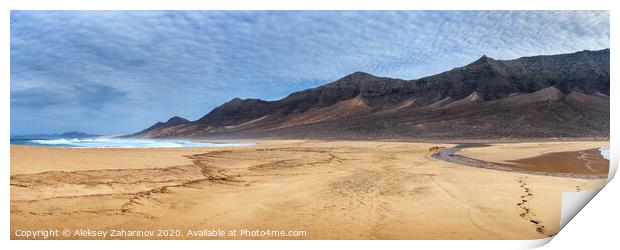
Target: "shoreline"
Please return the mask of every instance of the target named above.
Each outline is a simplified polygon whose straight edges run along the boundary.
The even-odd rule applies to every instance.
[[[212,141],[190,140],[168,139],[138,139],[134,140],[130,139],[94,139],[90,138],[70,139],[62,138],[60,139],[12,139],[10,145],[21,146],[43,147],[54,148],[76,148],[80,149],[97,148],[113,148],[130,149],[134,148],[138,149],[159,148],[206,148],[229,147],[241,147],[254,145],[254,143],[225,141]],[[18,143],[14,143],[14,141],[19,141]]]

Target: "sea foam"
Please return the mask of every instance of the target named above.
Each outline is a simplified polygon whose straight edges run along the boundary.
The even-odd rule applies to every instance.
[[[610,160],[610,149],[605,147],[601,148],[598,150],[602,153],[601,154],[605,159]]]
[[[52,139],[46,140],[43,139],[39,140],[31,140],[29,141],[36,144],[51,145],[55,145],[68,144],[72,144],[72,141],[65,139]]]
[[[149,139],[135,139],[101,138],[79,139],[74,138],[72,139],[63,138],[59,139],[47,139],[29,140],[24,143],[15,143],[17,144],[34,145],[54,147],[83,148],[168,148],[191,147],[231,147],[248,146],[253,144],[235,143],[212,143],[192,141],[182,140]]]

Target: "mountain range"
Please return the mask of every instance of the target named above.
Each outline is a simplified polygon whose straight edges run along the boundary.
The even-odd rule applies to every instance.
[[[609,49],[594,51],[583,51],[567,54],[524,57],[512,60],[498,60],[485,56],[467,65],[438,74],[414,80],[405,80],[376,76],[362,72],[356,72],[333,82],[317,87],[293,93],[282,99],[274,101],[234,98],[194,121],[175,116],[165,122],[161,122],[130,136],[156,138],[288,138],[335,139],[480,139],[507,138],[564,138],[609,137],[610,124],[610,58]]]

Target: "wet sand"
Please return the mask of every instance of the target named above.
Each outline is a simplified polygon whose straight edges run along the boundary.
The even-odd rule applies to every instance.
[[[487,143],[485,147],[481,147],[477,145],[473,147],[466,147],[459,151],[459,155],[491,162],[502,163],[510,163],[511,160],[516,160],[535,157],[544,154],[559,152],[566,152],[597,148],[605,147],[609,147],[609,141],[555,141],[551,142],[539,142],[497,143]]]
[[[462,144],[448,148],[437,148],[433,150],[432,157],[444,161],[473,167],[496,170],[500,171],[522,173],[527,174],[590,179],[607,178],[609,170],[609,161],[603,157],[598,149],[590,149],[575,151],[563,152],[545,153],[537,156],[514,160],[507,160],[503,162],[493,162],[482,159],[476,159],[462,155],[461,150],[468,149],[491,147],[491,145],[483,144]]]
[[[587,174],[591,174],[594,176],[602,176],[606,177],[609,171],[609,160],[603,158],[599,150],[597,149],[590,149],[586,150],[549,153],[534,157],[507,161],[513,164],[502,164],[502,165],[513,168],[528,171],[535,171],[549,173],[566,173]]]
[[[256,145],[236,148],[114,149],[71,149],[11,146],[11,239],[23,239],[15,235],[17,230],[69,229],[110,230],[179,230],[182,235],[161,237],[127,236],[104,239],[396,239],[529,239],[544,238],[556,233],[559,225],[562,192],[591,190],[604,186],[605,179],[585,179],[535,175],[469,167],[431,158],[431,147],[452,147],[456,144],[410,143],[402,142],[273,140],[258,141]],[[510,151],[497,144],[482,148],[461,149],[463,154],[477,153],[507,160],[517,160],[554,151],[574,151],[597,147],[607,142],[515,143]],[[205,229],[305,231],[304,237],[275,236],[197,237],[188,235],[188,231]],[[84,237],[73,235],[67,237],[59,236],[54,239],[103,239],[95,236]]]

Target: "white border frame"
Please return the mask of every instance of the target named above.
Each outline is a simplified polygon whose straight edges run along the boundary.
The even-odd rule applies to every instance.
[[[192,9],[215,10],[346,10],[350,9],[359,10],[487,10],[610,10],[611,20],[611,44],[617,40],[618,27],[611,0],[593,0],[585,1],[567,0],[563,1],[515,0],[494,1],[490,0],[476,0],[460,1],[456,0],[412,1],[384,0],[380,1],[360,0],[356,1],[310,0],[301,1],[271,0],[254,1],[250,0],[181,0],[177,1],[151,0],[110,0],[103,2],[68,0],[49,1],[41,0],[25,0],[4,2],[5,7],[1,13],[3,22],[0,31],[3,46],[1,50],[3,62],[1,73],[4,90],[1,94],[0,110],[5,118],[1,124],[2,132],[0,136],[2,151],[1,161],[4,168],[0,186],[5,203],[1,206],[0,215],[3,226],[0,230],[0,239],[9,240],[10,226],[9,178],[10,174],[9,135],[10,92],[8,91],[10,79],[10,40],[9,30],[10,10],[185,10]],[[545,244],[550,240],[517,241],[476,241],[305,241],[301,243],[297,241],[105,241],[101,242],[81,241],[11,241],[3,246],[13,249],[20,247],[34,248],[105,249],[118,247],[153,248],[205,247],[212,248],[267,248],[271,249],[332,247],[336,248],[373,247],[408,247],[459,249],[519,249],[537,247]],[[575,242],[597,242],[599,246],[612,246],[613,238],[603,239],[597,237],[601,230],[607,230],[609,236],[615,235],[615,226],[605,222],[607,216],[612,216],[614,222],[618,222],[616,197],[620,196],[620,188],[616,183],[613,190],[604,189],[601,193],[605,193],[606,199],[594,199],[598,204],[598,208],[612,214],[598,214],[595,206],[587,206],[586,211],[590,217],[595,216],[590,222],[598,220],[597,229],[583,228],[573,237],[568,237],[569,233],[564,231],[577,229],[585,222],[581,220],[572,222],[556,236],[567,244],[552,244],[560,247],[573,246]],[[618,128],[618,116],[611,116],[611,137],[612,165],[617,168],[619,153],[618,134],[613,132]],[[611,68],[614,69],[619,55],[613,47],[611,53]],[[611,111],[619,106],[618,99],[611,98]],[[618,88],[611,84],[611,96],[619,96]],[[611,73],[611,83],[615,82],[615,74]],[[610,245],[606,245],[606,239]]]

